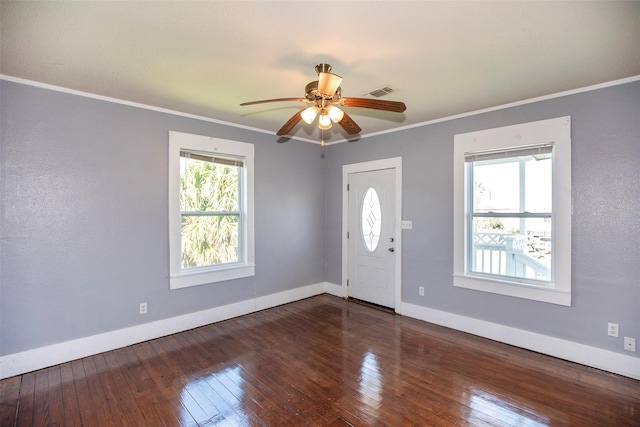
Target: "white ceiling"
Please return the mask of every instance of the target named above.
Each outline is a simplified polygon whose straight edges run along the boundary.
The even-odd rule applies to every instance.
[[[404,101],[408,108],[404,114],[382,112],[351,108],[345,109],[362,128],[361,136],[424,123],[433,120],[597,84],[640,75],[640,2],[526,1],[492,2],[380,1],[250,1],[52,2],[0,1],[0,74],[186,113],[258,129],[274,134],[301,107],[297,102],[284,102],[241,107],[240,102],[263,99],[304,96],[304,85],[317,78],[313,67],[322,61],[333,65],[333,72],[343,77],[342,94],[347,97],[359,97],[386,84],[396,91],[382,99]],[[316,125],[299,124],[292,132],[295,138],[317,142],[321,138]],[[344,140],[346,135],[338,125],[324,134],[327,142]]]

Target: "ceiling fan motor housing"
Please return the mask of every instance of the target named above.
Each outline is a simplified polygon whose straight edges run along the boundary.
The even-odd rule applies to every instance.
[[[306,85],[305,90],[305,96],[307,100],[312,102],[316,102],[323,99],[327,99],[331,102],[336,102],[340,99],[341,95],[341,87],[337,88],[332,98],[327,98],[321,94],[318,90],[318,80],[310,82]]]

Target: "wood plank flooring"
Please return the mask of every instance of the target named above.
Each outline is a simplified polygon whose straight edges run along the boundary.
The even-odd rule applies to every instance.
[[[442,426],[640,426],[640,381],[630,379],[371,308],[327,295],[316,297],[11,378],[0,381],[0,426]]]

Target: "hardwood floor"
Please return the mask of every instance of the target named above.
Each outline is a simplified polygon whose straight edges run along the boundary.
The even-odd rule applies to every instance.
[[[0,426],[374,426],[640,426],[640,381],[630,379],[371,308],[327,295],[323,295],[30,373],[1,381]]]

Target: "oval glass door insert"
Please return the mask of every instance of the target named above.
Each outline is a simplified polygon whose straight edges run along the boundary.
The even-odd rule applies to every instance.
[[[373,187],[369,187],[366,191],[363,199],[361,213],[361,232],[364,245],[368,252],[373,253],[376,249],[380,239],[382,219],[381,216],[381,210],[379,198],[377,192]]]

